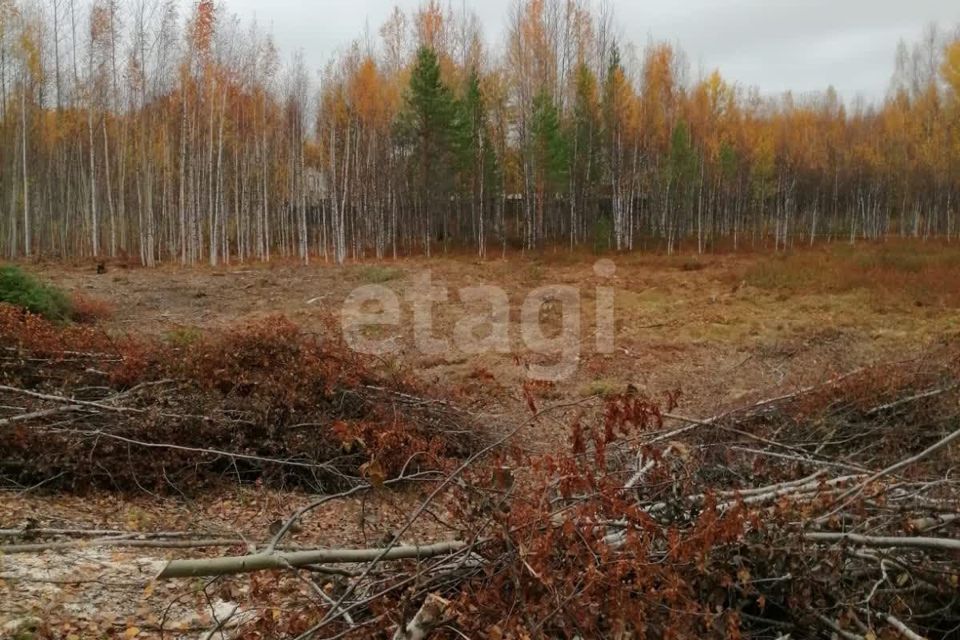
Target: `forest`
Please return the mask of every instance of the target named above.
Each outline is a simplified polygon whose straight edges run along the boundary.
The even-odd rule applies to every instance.
[[[0,0],[0,244],[6,257],[121,258],[143,265],[225,263],[282,257],[333,262],[454,250],[474,253],[567,246],[602,250],[711,251],[719,247],[784,249],[825,240],[956,237],[960,192],[960,33],[930,26],[913,45],[891,43],[892,82],[882,103],[843,100],[829,87],[819,94],[769,96],[723,79],[718,71],[693,73],[679,44],[650,40],[640,45],[618,29],[614,12],[582,0],[520,0],[514,4],[501,47],[489,46],[476,16],[430,0],[409,14],[397,9],[377,31],[346,45],[319,71],[253,24],[240,23],[225,3],[203,0],[184,8],[172,0]]]

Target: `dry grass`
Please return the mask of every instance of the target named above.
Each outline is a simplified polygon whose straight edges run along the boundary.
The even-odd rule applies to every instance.
[[[580,392],[582,396],[598,396],[604,398],[608,398],[623,392],[624,386],[619,380],[605,379],[601,379],[594,380],[583,386]]]
[[[644,253],[594,255],[587,251],[550,250],[541,254],[510,253],[483,261],[464,254],[334,266],[320,263],[306,266],[285,262],[185,269],[173,265],[96,274],[92,266],[77,268],[49,264],[28,269],[65,288],[112,302],[115,314],[99,324],[108,331],[146,333],[188,343],[195,329],[222,328],[243,320],[281,312],[305,330],[324,334],[330,315],[336,320],[343,302],[355,287],[379,281],[398,293],[403,312],[401,326],[372,328],[371,339],[396,338],[399,351],[382,362],[383,374],[410,370],[425,381],[464,391],[467,402],[502,404],[509,415],[522,408],[520,392],[528,364],[556,361],[530,352],[519,336],[520,306],[528,293],[542,285],[567,284],[580,290],[583,334],[580,364],[572,378],[561,383],[555,392],[566,398],[579,398],[597,379],[610,388],[637,383],[655,395],[678,388],[685,390],[686,411],[706,413],[744,394],[761,394],[922,348],[948,336],[957,337],[957,308],[960,304],[960,247],[935,243],[892,242],[881,245],[837,243],[780,255],[757,252],[663,255]],[[434,336],[450,340],[457,321],[480,310],[461,305],[458,288],[485,284],[501,286],[509,296],[512,352],[467,356],[457,351],[432,357],[421,354],[414,343],[410,302],[428,269],[434,285],[447,288],[448,302],[434,304]],[[595,299],[598,285],[616,289],[616,351],[612,355],[595,353]],[[616,263],[614,278],[600,278],[593,269],[600,256]],[[530,436],[546,447],[567,435],[545,428]],[[555,310],[543,314],[544,329],[549,336],[557,320]],[[843,339],[822,340],[826,328]],[[477,369],[490,375],[477,378]]]
[[[358,268],[358,273],[360,278],[363,282],[371,284],[380,284],[394,280],[401,277],[402,273],[399,269],[378,265],[366,265]]]
[[[812,293],[827,294],[866,292],[880,304],[911,304],[918,306],[960,307],[960,246],[935,243],[897,241],[874,245],[856,245],[838,244],[801,252],[786,254],[759,261],[747,270],[745,277],[747,283],[762,289],[776,291],[787,296]]]

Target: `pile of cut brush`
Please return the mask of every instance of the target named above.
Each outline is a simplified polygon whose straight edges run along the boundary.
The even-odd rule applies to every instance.
[[[703,420],[677,415],[635,395],[617,396],[573,423],[570,452],[533,459],[502,441],[480,451],[440,481],[409,518],[409,524],[427,513],[451,528],[447,539],[404,543],[406,526],[381,548],[278,551],[285,529],[261,549],[244,556],[172,560],[160,579],[210,575],[215,580],[239,580],[238,573],[270,569],[302,581],[304,575],[320,576],[313,601],[285,603],[298,612],[280,619],[246,620],[235,637],[363,637],[390,632],[394,638],[661,638],[720,637],[877,639],[956,638],[960,629],[960,482],[953,477],[960,440],[960,371],[946,347],[932,358],[867,368]],[[290,515],[289,524],[337,496],[328,496]],[[529,420],[546,419],[557,407],[539,409]]]
[[[477,445],[471,415],[443,401],[426,399],[411,381],[381,376],[343,345],[308,334],[279,316],[209,335],[184,331],[167,340],[111,336],[96,327],[53,323],[10,305],[0,305],[0,481],[9,488],[43,487],[62,490],[110,489],[177,493],[207,487],[224,480],[324,490],[362,483],[361,465],[392,476],[404,469],[442,469]]]
[[[664,408],[637,393],[538,408],[486,445],[466,436],[475,430],[470,415],[442,401],[424,399],[412,385],[374,375],[350,354],[277,319],[180,346],[108,338],[89,328],[59,328],[0,306],[0,338],[4,347],[0,469],[7,483],[97,487],[184,486],[226,476],[319,488],[323,495],[289,514],[264,542],[229,541],[230,554],[172,559],[157,580],[210,577],[206,585],[250,598],[206,636],[246,638],[666,638],[719,637],[880,639],[952,638],[960,636],[960,481],[954,477],[960,444],[960,361],[949,343],[920,359],[872,366],[707,418],[678,415],[671,395]],[[423,481],[420,501],[378,546],[367,548],[297,548],[288,538],[319,509],[349,495],[389,496],[386,487],[414,476]],[[512,437],[531,424],[573,412],[568,450],[536,457],[513,445]],[[178,532],[177,548],[225,546],[205,533]],[[410,540],[422,520],[429,520],[436,539]],[[8,553],[41,550],[43,543],[0,550]],[[106,536],[88,544],[116,545],[124,540]]]

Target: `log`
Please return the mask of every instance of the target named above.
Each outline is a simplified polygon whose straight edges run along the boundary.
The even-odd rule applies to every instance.
[[[810,532],[803,535],[806,539],[815,542],[845,542],[870,547],[908,548],[940,550],[960,551],[960,539],[925,537],[873,536],[868,536],[852,533]]]
[[[209,577],[276,569],[285,569],[316,564],[335,563],[364,563],[379,559],[390,561],[408,559],[423,559],[450,554],[464,549],[468,544],[463,541],[449,541],[427,545],[397,546],[386,550],[374,548],[366,549],[333,549],[272,553],[263,553],[206,559],[171,560],[157,577],[161,579],[207,576]]]

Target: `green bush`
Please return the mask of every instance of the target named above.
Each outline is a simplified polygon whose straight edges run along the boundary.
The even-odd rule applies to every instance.
[[[71,300],[60,290],[48,284],[42,282],[13,265],[0,266],[0,301],[9,304],[20,307],[54,321],[65,321],[70,318],[72,310]]]

